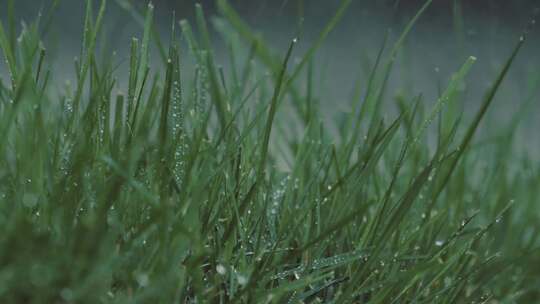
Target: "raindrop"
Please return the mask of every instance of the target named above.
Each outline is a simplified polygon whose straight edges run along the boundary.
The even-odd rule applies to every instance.
[[[140,287],[145,287],[149,285],[149,276],[146,274],[140,274],[136,276],[136,280],[138,283]]]
[[[238,274],[237,276],[237,280],[240,285],[243,286],[247,285],[248,281],[248,278],[246,276]]]
[[[217,273],[221,275],[225,275],[227,271],[225,267],[223,265],[219,264],[216,267],[216,269]]]

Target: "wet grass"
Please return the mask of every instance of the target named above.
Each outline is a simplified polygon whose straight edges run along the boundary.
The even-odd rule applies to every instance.
[[[129,49],[129,74],[120,74],[109,56],[97,56],[107,1],[94,9],[88,0],[80,55],[75,64],[75,84],[64,89],[48,66],[46,47],[39,41],[46,20],[37,20],[16,34],[14,17],[10,17],[0,25],[0,48],[11,78],[0,86],[0,283],[0,298],[3,303],[482,303],[533,303],[539,299],[540,279],[538,203],[540,172],[537,162],[515,158],[512,139],[520,112],[506,131],[489,144],[475,145],[475,136],[527,35],[517,37],[516,45],[508,47],[509,57],[474,115],[462,112],[463,85],[476,59],[471,56],[456,72],[437,102],[424,102],[421,96],[394,96],[385,87],[406,37],[431,2],[425,3],[390,48],[392,37],[386,37],[366,85],[355,89],[348,114],[329,122],[314,89],[313,76],[319,67],[314,55],[352,1],[346,0],[304,54],[294,49],[298,39],[293,39],[287,51],[275,52],[263,38],[248,27],[225,0],[217,1],[221,16],[212,23],[229,49],[227,70],[217,60],[209,24],[202,8],[197,5],[195,22],[173,20],[169,40],[163,43],[154,30],[152,5],[140,14],[145,20],[140,40],[134,38]],[[152,48],[163,63],[157,68],[150,67]],[[398,109],[394,118],[385,118],[389,106]],[[125,93],[119,92],[119,79],[126,83]],[[12,16],[13,0],[6,3]],[[188,59],[196,65],[186,68]]]

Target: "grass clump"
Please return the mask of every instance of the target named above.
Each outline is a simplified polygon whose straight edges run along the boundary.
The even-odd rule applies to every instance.
[[[229,55],[231,68],[223,69],[217,60],[203,8],[196,6],[196,35],[188,21],[173,22],[169,43],[162,43],[153,26],[153,6],[147,6],[142,39],[133,39],[128,51],[129,74],[117,75],[115,62],[97,55],[107,2],[103,0],[94,15],[91,0],[87,4],[81,53],[75,65],[75,86],[60,90],[54,81],[55,71],[47,70],[47,52],[40,40],[40,20],[24,28],[16,40],[13,17],[0,27],[0,46],[10,76],[9,83],[0,83],[0,246],[0,297],[3,303],[493,303],[534,302],[539,296],[537,196],[540,171],[532,160],[517,161],[511,151],[514,126],[489,145],[472,146],[474,136],[508,70],[525,40],[522,36],[471,121],[445,105],[461,102],[460,86],[476,59],[471,56],[458,71],[434,105],[414,96],[396,98],[398,113],[392,120],[384,120],[386,85],[396,57],[413,25],[430,3],[421,8],[388,52],[383,44],[365,88],[350,101],[351,114],[334,121],[337,131],[329,131],[313,89],[314,55],[352,1],[346,0],[296,66],[289,64],[297,40],[293,39],[287,52],[279,56],[243,22],[226,1],[217,1],[221,14],[213,24],[233,51]],[[150,68],[153,45],[163,57],[162,70]],[[120,93],[117,76],[127,82],[126,93]],[[195,62],[194,69],[185,68],[186,57]],[[436,135],[436,145],[428,144],[428,133]]]

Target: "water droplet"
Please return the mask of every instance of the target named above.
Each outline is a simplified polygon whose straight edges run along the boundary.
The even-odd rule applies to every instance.
[[[237,276],[237,280],[240,285],[243,286],[247,285],[248,281],[248,278],[246,276],[238,274]]]
[[[30,208],[34,208],[37,205],[38,201],[38,196],[34,194],[30,193],[25,193],[23,196],[23,203],[26,207]]]
[[[225,267],[223,265],[219,264],[216,267],[216,269],[217,273],[221,275],[225,275],[227,271]]]
[[[150,280],[148,275],[143,273],[144,274],[139,274],[136,276],[136,280],[138,283],[140,287],[147,287],[149,284]]]

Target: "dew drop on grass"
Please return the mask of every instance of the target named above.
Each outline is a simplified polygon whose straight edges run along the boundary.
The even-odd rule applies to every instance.
[[[112,299],[115,297],[114,293],[112,291],[108,291],[107,294],[108,297]]]
[[[246,276],[239,274],[237,274],[237,280],[239,285],[243,286],[247,285],[248,281],[248,278]]]
[[[148,275],[144,273],[140,274],[139,273],[136,277],[136,280],[140,287],[147,287],[149,284],[150,280]]]
[[[30,193],[25,193],[23,196],[23,205],[29,208],[34,208],[37,204],[38,200],[38,196],[34,194]]]
[[[66,110],[65,108],[66,114],[71,115],[73,113],[73,109],[72,100],[69,98],[67,98],[65,102],[65,104]]]
[[[216,272],[221,275],[225,275],[227,271],[225,267],[223,265],[219,264],[216,267]]]
[[[436,240],[435,243],[436,246],[441,247],[444,243],[444,241],[440,240]]]

